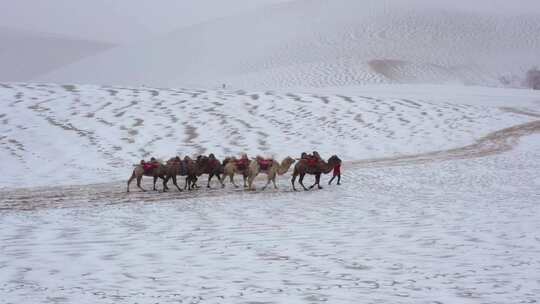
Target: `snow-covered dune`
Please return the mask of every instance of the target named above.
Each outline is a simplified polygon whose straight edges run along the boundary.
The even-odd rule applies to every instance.
[[[162,158],[213,152],[220,158],[246,151],[251,154],[275,155],[278,159],[288,155],[297,156],[303,151],[317,150],[326,156],[337,154],[346,160],[359,160],[411,154],[448,149],[469,144],[490,132],[530,121],[536,118],[494,107],[462,104],[458,98],[451,103],[428,99],[380,98],[359,94],[336,94],[282,93],[270,91],[236,91],[173,89],[157,89],[146,87],[118,87],[12,83],[1,85],[0,98],[3,107],[0,113],[0,155],[3,165],[0,187],[57,184],[81,184],[122,179],[129,175],[132,164],[151,156]],[[483,89],[483,96],[490,96],[490,89]],[[497,89],[493,97],[501,93]]]
[[[540,4],[536,1],[522,1],[519,7],[500,1],[457,1],[447,4],[424,0],[404,1],[311,0],[307,1],[290,1],[224,18],[216,19],[188,28],[183,27],[166,35],[136,44],[117,48],[36,78],[40,81],[140,85],[217,87],[224,83],[235,88],[260,89],[294,87],[315,87],[338,86],[371,83],[448,83],[502,86],[501,77],[512,79],[523,76],[525,71],[540,62]]]
[[[105,51],[113,46],[106,43],[76,39],[47,33],[35,32],[18,30],[0,27],[0,81],[23,81],[77,61],[81,59]]]
[[[241,12],[251,10],[269,4],[282,2],[287,0],[192,0],[188,1],[162,0],[155,2],[140,0],[123,0],[63,1],[50,1],[19,0],[15,1],[3,1],[0,5],[0,26],[25,30],[45,32],[87,40],[108,42],[113,44],[120,45],[142,40],[180,28],[189,26]]]

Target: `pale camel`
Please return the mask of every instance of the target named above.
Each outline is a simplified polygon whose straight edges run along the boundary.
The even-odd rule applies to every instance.
[[[245,189],[247,186],[247,179],[249,167],[249,161],[244,164],[240,163],[235,157],[228,157],[223,162],[223,180],[228,176],[232,184],[237,188],[239,187],[234,181],[234,174],[238,174],[242,175]]]
[[[141,164],[137,165],[134,165],[134,169],[131,176],[127,182],[127,192],[130,192],[130,184],[135,178],[137,181],[137,187],[141,189],[143,192],[146,191],[141,185],[141,181],[143,176],[153,177],[153,190],[156,191],[156,183],[158,178],[165,180],[166,176],[167,169],[165,165],[158,163],[158,167],[154,168],[150,171],[146,172]],[[167,190],[165,183],[164,185],[164,190]]]
[[[266,170],[261,170],[261,163],[258,161],[262,159],[258,157],[257,159],[251,161],[249,166],[248,175],[248,190],[256,190],[253,186],[253,182],[256,177],[259,173],[265,173],[267,176],[267,183],[263,186],[262,190],[265,190],[268,185],[272,182],[276,190],[277,188],[276,181],[276,176],[285,174],[291,166],[295,161],[292,157],[287,157],[280,163],[274,160],[269,160],[272,162]]]
[[[335,154],[329,158],[327,162],[320,160],[317,164],[313,165],[309,164],[307,159],[300,159],[295,165],[291,181],[294,192],[298,190],[295,187],[296,176],[299,176],[299,182],[305,191],[309,190],[303,185],[303,179],[306,174],[315,175],[315,183],[308,189],[312,189],[316,184],[320,190],[322,188],[320,185],[320,178],[321,174],[327,174],[338,164],[342,162]]]

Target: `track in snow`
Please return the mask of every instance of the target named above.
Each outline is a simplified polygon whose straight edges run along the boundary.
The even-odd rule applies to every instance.
[[[213,189],[205,189],[205,175],[199,179],[200,190],[186,191],[180,193],[172,187],[170,192],[143,192],[133,187],[131,193],[124,193],[126,184],[120,182],[78,186],[58,187],[45,187],[0,191],[0,210],[6,211],[19,210],[32,210],[46,208],[68,208],[73,207],[110,205],[140,202],[154,203],[175,200],[188,200],[216,197],[229,197],[233,199],[249,198],[253,195],[260,195],[269,200],[277,197],[290,195],[291,189],[289,177],[291,172],[279,178],[279,190],[270,190],[254,192],[235,188],[226,180],[227,187],[223,190],[214,180]],[[344,167],[345,171],[369,168],[416,165],[425,163],[484,157],[509,151],[518,143],[521,137],[540,133],[540,120],[515,126],[494,132],[478,140],[473,144],[458,148],[415,155],[357,161],[345,162]],[[147,189],[151,189],[150,178],[143,178],[143,186]],[[260,186],[265,175],[261,174],[256,181]],[[313,178],[308,175],[305,181],[306,186],[310,184]],[[241,176],[235,176],[236,180],[241,186]],[[158,190],[162,188],[161,180],[157,181]],[[183,185],[183,179],[179,179],[179,184]]]

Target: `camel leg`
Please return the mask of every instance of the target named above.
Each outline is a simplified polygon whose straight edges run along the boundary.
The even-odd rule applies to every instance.
[[[127,191],[129,194],[130,190],[129,192],[130,183],[136,178],[135,173],[134,171],[131,176],[127,182]]]
[[[170,176],[166,176],[168,177],[163,178],[163,190],[164,192],[168,191],[168,187],[167,185],[168,181],[170,178]]]
[[[247,188],[248,187],[247,182],[247,175],[243,174],[243,178],[244,188]]]
[[[235,173],[229,175],[229,177],[231,182],[235,188],[236,188],[240,187],[234,182],[234,174]]]
[[[320,179],[321,175],[320,173],[316,175],[316,184],[318,187],[318,189],[323,189],[322,185],[321,187],[320,184]]]
[[[156,191],[157,191],[156,184],[158,178],[159,177],[155,176],[153,178],[153,190]]]
[[[213,173],[210,173],[208,177],[207,188],[211,188],[210,184],[211,180],[214,175]]]
[[[200,187],[197,185],[198,178],[195,176],[194,178],[193,176],[192,183],[192,189],[196,189]]]
[[[185,184],[184,189],[185,191],[188,187],[188,184],[189,176],[186,176],[185,180]]]
[[[317,185],[319,190],[320,189],[322,189],[321,185],[320,187],[320,180],[321,174],[319,173],[315,175],[315,180],[314,184],[309,187],[309,189],[311,189],[315,187]]]
[[[293,191],[297,191],[297,189],[295,187],[295,183],[297,175],[297,174],[295,171],[292,176],[291,180]]]
[[[255,190],[253,186],[253,182],[256,176],[257,175],[249,175],[248,178],[248,189],[251,190]]]
[[[305,176],[305,173],[301,173],[299,178],[299,182],[301,186],[302,186],[305,191],[309,191],[308,190],[303,183],[303,180]]]
[[[179,192],[180,192],[184,191],[178,186],[177,181],[176,175],[174,175],[172,176],[173,184],[174,185],[175,185]]]
[[[270,182],[270,180],[271,180],[274,186],[275,187],[273,188],[277,190],[278,188],[276,184],[276,181],[277,173],[273,172],[275,173],[270,174],[272,175],[269,174],[269,180],[268,182]]]
[[[141,186],[142,174],[141,176],[137,176],[137,187],[141,189],[144,193],[146,190]]]
[[[195,188],[196,181],[196,177],[192,177],[194,176],[190,177],[188,184],[189,183],[188,189],[190,190],[194,190]]]
[[[162,176],[158,177],[162,179],[163,183],[163,191],[165,192],[169,190],[168,186],[167,185],[168,177],[167,177],[163,175]]]
[[[187,188],[188,190],[192,190],[192,178],[193,177],[190,176],[186,177],[186,182]]]
[[[223,189],[225,187],[224,180],[223,182],[224,177],[223,175],[223,180],[219,173],[215,175],[217,176],[217,177]]]
[[[269,177],[268,176],[266,184],[262,187],[263,192],[271,182],[271,178]]]
[[[267,178],[267,182],[264,187],[263,185],[262,191],[263,190],[265,190],[272,180],[275,179],[275,175],[273,175],[270,173],[268,173]],[[275,186],[275,182],[274,180],[274,185],[277,190],[277,187]]]

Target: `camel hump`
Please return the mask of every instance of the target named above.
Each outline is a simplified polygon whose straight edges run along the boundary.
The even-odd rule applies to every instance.
[[[319,163],[320,160],[316,157],[312,156],[305,159],[304,160],[309,167],[316,167]]]
[[[246,169],[248,169],[247,168],[249,164],[249,159],[245,158],[240,158],[242,159],[233,159],[234,163],[238,170],[242,171]]]
[[[269,169],[272,165],[273,163],[273,159],[269,158],[271,159],[258,158],[257,161],[261,170],[265,171]]]

